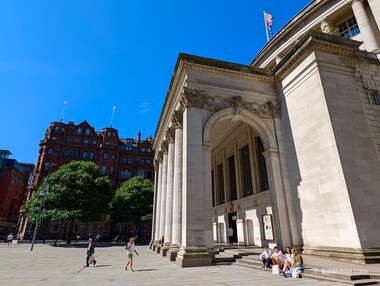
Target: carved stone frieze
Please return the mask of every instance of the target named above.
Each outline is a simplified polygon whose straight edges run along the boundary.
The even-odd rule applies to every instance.
[[[166,137],[169,143],[173,143],[175,139],[175,132],[174,128],[168,128],[168,130],[166,132]]]
[[[185,106],[217,112],[223,109],[232,107],[238,109],[244,109],[253,113],[260,117],[264,118],[268,118],[279,117],[280,113],[280,107],[277,101],[269,101],[265,103],[261,104],[254,102],[249,102],[243,101],[241,96],[237,96],[229,98],[225,98],[214,96],[215,97],[208,96],[206,90],[189,89],[191,88],[184,87],[183,95],[180,99]]]

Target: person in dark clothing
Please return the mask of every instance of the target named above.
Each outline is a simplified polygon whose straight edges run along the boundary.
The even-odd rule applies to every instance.
[[[89,266],[91,257],[93,257],[93,264],[95,267],[96,261],[93,256],[95,252],[95,245],[92,239],[93,238],[89,238],[89,243],[87,249],[86,266],[87,267]]]

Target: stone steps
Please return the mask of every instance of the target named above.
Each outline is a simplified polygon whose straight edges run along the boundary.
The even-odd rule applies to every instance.
[[[355,286],[376,285],[380,285],[380,275],[376,274],[354,275],[343,273],[327,273],[323,272],[321,267],[313,266],[309,266],[305,268],[304,273],[302,273],[302,277],[320,280],[321,281],[326,281]],[[271,274],[271,269],[266,269],[262,268],[263,264],[258,257],[260,254],[262,252],[254,249],[250,250],[244,249],[218,249],[216,257],[219,261],[229,261],[229,263],[234,263],[238,265],[268,272],[268,274]]]

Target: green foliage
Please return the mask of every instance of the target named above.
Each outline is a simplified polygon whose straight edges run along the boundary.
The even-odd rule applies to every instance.
[[[150,221],[152,217],[153,205],[153,185],[151,181],[140,177],[133,177],[124,183],[120,188],[116,190],[116,193],[110,205],[110,211],[108,219],[111,223],[124,223],[133,222],[137,225],[141,225]]]
[[[25,208],[27,216],[30,221],[34,222],[38,214],[39,207],[42,206],[41,217],[42,222],[50,220],[65,222],[71,219],[77,218],[85,222],[100,220],[100,213],[106,213],[109,203],[114,195],[109,178],[102,175],[101,171],[97,165],[91,162],[79,161],[73,161],[62,166],[56,171],[48,176],[36,193],[26,204]],[[41,196],[41,192],[46,186],[48,182],[49,188],[46,196]]]

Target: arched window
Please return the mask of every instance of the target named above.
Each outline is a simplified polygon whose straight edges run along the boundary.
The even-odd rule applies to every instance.
[[[127,163],[127,160],[124,156],[122,159],[122,163],[125,164]]]
[[[88,157],[88,153],[87,152],[83,152],[82,157],[84,159],[86,159]]]
[[[112,165],[110,168],[110,175],[113,175],[114,171],[114,167]]]
[[[69,150],[65,150],[64,155],[64,157],[69,157],[70,155],[70,151]]]
[[[104,153],[103,156],[103,160],[106,161],[107,161],[109,156],[108,157],[108,153]]]
[[[59,126],[55,126],[55,129],[53,130],[58,131],[59,130]]]
[[[90,152],[89,155],[89,159],[94,159],[94,152]]]
[[[144,170],[139,170],[138,172],[138,176],[144,178]]]
[[[107,166],[103,165],[105,166],[102,166],[102,174],[106,174],[107,172]]]
[[[77,131],[78,136],[79,135],[82,134],[82,128],[78,128]]]
[[[90,135],[90,130],[88,129],[85,130],[85,135]]]
[[[145,163],[145,159],[141,159],[140,163],[141,162],[143,165]]]
[[[48,155],[49,157],[53,155],[53,151],[54,152],[52,148],[49,148],[48,151]]]
[[[132,175],[130,170],[126,169],[124,169],[121,174],[121,178],[126,179],[132,178],[131,177]]]

